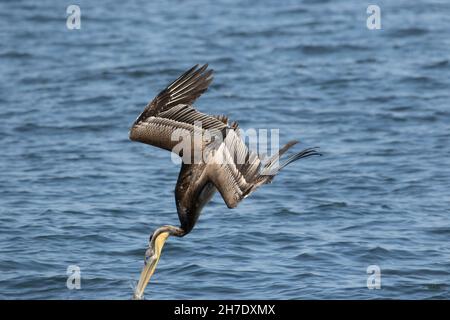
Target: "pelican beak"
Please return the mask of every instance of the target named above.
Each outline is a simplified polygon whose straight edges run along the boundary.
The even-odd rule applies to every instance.
[[[169,236],[169,232],[163,232],[155,239],[154,244],[154,248],[149,248],[146,253],[143,270],[142,270],[138,284],[134,292],[133,299],[137,300],[141,300],[143,297],[144,291],[149,281],[155,270],[160,258],[161,252],[165,242]]]

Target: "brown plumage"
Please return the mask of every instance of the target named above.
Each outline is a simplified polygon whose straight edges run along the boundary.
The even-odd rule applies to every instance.
[[[162,148],[176,153],[182,157],[183,162],[175,190],[176,205],[181,224],[180,229],[175,235],[183,236],[192,230],[204,205],[210,200],[217,189],[229,208],[234,208],[244,198],[250,194],[262,184],[269,183],[282,168],[293,161],[309,156],[320,154],[313,148],[307,149],[293,155],[284,163],[278,166],[278,158],[298,142],[291,141],[281,148],[277,154],[263,164],[261,160],[256,153],[250,152],[239,134],[238,123],[229,124],[228,117],[221,115],[212,116],[199,112],[192,106],[194,102],[201,94],[205,92],[212,81],[212,70],[208,70],[206,64],[200,67],[196,65],[187,71],[160,93],[148,104],[132,126],[130,133],[130,139]],[[193,142],[195,129],[203,133],[208,130],[221,134],[223,139],[213,139],[195,144],[191,144],[191,149],[198,148],[212,156],[199,162],[193,163],[193,151],[190,157],[175,148],[179,141],[172,138],[173,134],[183,137],[191,137]],[[219,155],[228,161],[222,162],[217,161]],[[201,130],[197,122],[201,121]]]
[[[237,121],[229,124],[228,117],[221,115],[207,115],[196,110],[192,105],[201,94],[206,91],[212,80],[212,70],[207,70],[207,64],[201,67],[197,65],[187,71],[160,93],[147,105],[130,130],[130,139],[162,148],[178,155],[182,158],[182,164],[175,190],[176,206],[181,225],[177,227],[169,225],[163,226],[155,230],[150,237],[149,246],[145,254],[144,266],[138,283],[133,294],[133,299],[142,299],[145,289],[158,263],[164,243],[169,236],[183,237],[193,229],[203,207],[218,189],[228,208],[234,208],[243,199],[261,185],[272,181],[273,177],[288,164],[301,158],[320,154],[313,148],[306,149],[289,157],[284,163],[278,166],[278,159],[298,141],[290,141],[272,157],[263,163],[256,153],[250,152],[241,137]],[[182,146],[180,149],[180,138]]]

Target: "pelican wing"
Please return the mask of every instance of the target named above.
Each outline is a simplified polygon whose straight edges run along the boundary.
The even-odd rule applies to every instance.
[[[193,144],[194,141],[202,143],[197,146],[202,151],[204,140],[196,141],[194,137],[196,133],[202,134],[207,129],[223,130],[228,126],[218,119],[199,112],[189,105],[181,104],[166,111],[160,113],[156,116],[151,116],[143,120],[136,124],[131,128],[130,135],[131,140],[140,142],[155,146],[170,151],[174,151],[174,147],[189,136]]]
[[[187,71],[160,93],[152,102],[148,104],[144,110],[135,122],[130,131],[130,139],[155,146],[170,151],[180,142],[181,137],[189,136],[193,137],[195,127],[200,130],[210,129],[223,130],[226,126],[223,116],[215,117],[200,112],[195,109],[191,105],[202,93],[206,91],[212,80],[212,70],[207,70],[207,64],[201,67],[195,66]]]
[[[207,70],[209,64],[206,64],[199,68],[197,64],[190,69],[189,69],[157,95],[145,108],[135,122],[136,124],[152,116],[154,116],[179,104],[185,104],[192,105],[197,98],[208,89],[209,86],[213,79],[213,70]]]
[[[216,151],[215,156],[208,161],[207,166],[207,172],[209,180],[212,181],[229,208],[234,208],[241,200],[249,195],[263,184],[270,183],[276,174],[288,164],[299,159],[312,155],[319,154],[312,148],[306,149],[289,157],[283,164],[279,165],[278,160],[283,154],[298,142],[294,140],[289,142],[284,146],[274,155],[269,159],[263,163],[256,153],[249,151],[239,134],[237,122],[231,125],[232,130],[229,130],[225,140]]]
[[[226,204],[230,208],[236,207],[239,202],[248,195],[261,184],[264,183],[264,177],[261,170],[261,161],[255,152],[250,152],[244,142],[239,135],[237,131],[233,130],[229,130],[223,143],[217,149],[213,158],[208,159],[207,165],[208,177],[213,183],[220,193]],[[237,128],[237,124],[234,126]]]

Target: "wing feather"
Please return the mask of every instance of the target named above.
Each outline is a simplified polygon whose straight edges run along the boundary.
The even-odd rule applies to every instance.
[[[273,156],[263,164],[257,154],[249,150],[236,130],[229,130],[225,140],[218,149],[214,157],[207,162],[207,173],[209,178],[220,193],[226,204],[230,208],[236,207],[239,202],[250,194],[263,184],[271,182],[274,176],[285,166],[291,162],[310,155],[317,154],[314,149],[307,149],[294,155],[278,168],[278,158],[298,142],[296,141],[290,141]],[[237,127],[237,123],[234,127]]]
[[[190,141],[194,142],[194,134],[203,133],[207,130],[213,130],[221,131],[225,129],[226,125],[219,120],[210,116],[197,111],[189,105],[179,105],[159,114],[156,116],[152,116],[134,125],[130,132],[130,139],[136,141],[152,145],[170,151],[174,151],[174,147],[180,142],[180,138],[184,139],[189,136]],[[202,145],[196,146],[203,150],[203,140]],[[179,154],[177,149],[176,153]]]
[[[180,141],[180,137],[190,136],[192,143],[190,148],[201,148],[202,153],[207,154],[207,158],[203,160],[207,177],[219,191],[228,207],[233,209],[242,200],[262,184],[270,182],[277,173],[288,164],[299,159],[313,155],[321,155],[313,148],[306,149],[292,156],[279,167],[277,159],[298,141],[291,141],[282,148],[263,165],[257,154],[249,150],[240,135],[239,128],[237,123],[228,124],[228,117],[223,115],[217,116],[208,115],[200,112],[190,105],[206,90],[212,81],[212,70],[207,70],[207,63],[201,67],[197,65],[188,70],[157,95],[145,108],[133,125],[130,131],[130,139],[155,146],[182,155],[179,151],[174,149]],[[196,141],[194,136],[200,129],[202,134],[207,130],[218,130],[225,139],[211,139],[211,141],[200,141],[201,145],[195,145]],[[183,158],[183,163],[187,162]]]
[[[199,68],[197,64],[187,71],[158,94],[144,109],[135,122],[135,125],[151,116],[155,116],[162,112],[167,110],[179,104],[185,104],[192,105],[197,98],[208,89],[209,86],[213,79],[213,70],[207,70],[208,65],[206,64]]]
[[[133,125],[130,131],[130,139],[136,141],[156,146],[169,151],[173,150],[174,146],[178,144],[180,135],[194,135],[194,126],[201,127],[203,130],[210,129],[222,130],[227,127],[222,118],[219,118],[202,113],[191,106],[194,101],[204,92],[206,91],[213,78],[212,75],[213,70],[207,70],[208,64],[199,67],[198,64],[185,72],[156,96],[145,108]],[[175,141],[172,140],[176,132]]]
[[[260,176],[258,171],[261,167],[261,162],[258,156],[254,153],[249,151],[244,142],[235,130],[228,130],[227,136],[215,153],[214,157],[209,158],[207,164],[208,176],[220,193],[226,204],[230,208],[236,207],[238,203],[252,191]]]

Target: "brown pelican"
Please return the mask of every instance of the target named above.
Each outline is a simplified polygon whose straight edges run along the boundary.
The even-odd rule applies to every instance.
[[[183,237],[193,229],[203,207],[218,189],[228,208],[234,208],[242,200],[263,184],[270,183],[276,174],[287,165],[296,160],[314,155],[321,155],[313,148],[308,148],[287,158],[284,163],[278,165],[278,158],[298,141],[290,141],[268,160],[261,159],[256,153],[249,150],[240,135],[240,131],[236,122],[230,124],[226,116],[207,115],[196,110],[193,106],[194,101],[207,90],[212,80],[213,70],[208,70],[208,65],[200,66],[196,65],[184,73],[155,97],[145,108],[134,123],[130,131],[130,140],[149,144],[173,152],[182,158],[182,164],[175,190],[176,206],[180,222],[180,227],[168,225],[163,226],[154,231],[149,240],[149,246],[145,254],[144,266],[133,295],[133,299],[141,299],[159,260],[163,246],[169,236]],[[181,138],[193,138],[196,132],[205,133],[209,130],[220,134],[195,142],[190,141],[190,148],[180,150],[177,146]],[[195,161],[191,152],[198,148],[207,156]]]

